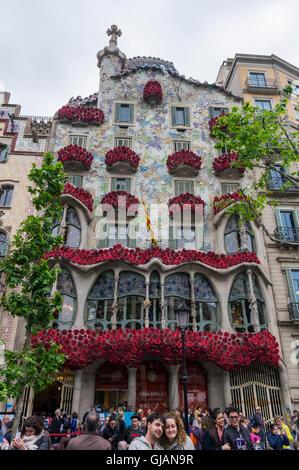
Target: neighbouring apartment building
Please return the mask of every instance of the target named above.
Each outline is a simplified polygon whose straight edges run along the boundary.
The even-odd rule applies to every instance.
[[[119,405],[161,411],[183,406],[182,361],[181,335],[177,328],[176,309],[183,300],[191,312],[186,344],[189,406],[224,407],[233,403],[250,417],[258,404],[268,423],[276,414],[284,414],[296,405],[285,337],[293,326],[279,324],[287,321],[288,312],[276,287],[279,261],[276,256],[284,257],[283,244],[278,248],[270,247],[261,230],[254,222],[240,227],[238,218],[227,216],[225,204],[221,209],[216,204],[220,194],[239,198],[236,189],[240,184],[245,187],[255,176],[228,165],[220,165],[211,132],[213,118],[243,104],[243,93],[224,87],[228,68],[219,72],[222,83],[210,85],[179,74],[173,63],[156,58],[138,57],[129,60],[116,44],[121,31],[114,25],[106,33],[111,36],[109,44],[97,54],[100,77],[99,91],[84,99],[74,97],[54,115],[49,150],[63,163],[68,179],[61,197],[63,212],[61,220],[54,222],[53,231],[64,235],[65,244],[47,255],[48,261],[62,268],[55,287],[63,294],[63,307],[52,329],[36,338],[45,343],[52,339],[60,343],[68,356],[64,369],[53,386],[34,397],[31,392],[29,409],[38,412],[62,408],[82,414],[94,404],[106,409]],[[186,219],[180,208],[187,204],[189,208]],[[296,262],[292,252],[293,265],[283,265],[291,271]],[[289,73],[288,78],[295,83],[295,76]]]
[[[299,291],[298,287],[299,271],[299,257],[298,253],[299,241],[299,193],[295,186],[289,186],[285,192],[280,191],[286,181],[280,173],[273,171],[269,183],[269,189],[274,192],[270,198],[279,201],[279,206],[274,208],[267,207],[263,215],[263,221],[269,231],[281,242],[275,243],[265,236],[265,246],[269,267],[270,277],[273,284],[273,292],[280,342],[288,376],[288,385],[290,390],[291,400],[295,409],[299,406],[299,393],[298,345],[299,335]],[[271,110],[280,100],[280,96],[285,96],[283,89],[288,85],[292,85],[292,92],[287,105],[287,115],[290,131],[299,132],[299,68],[274,55],[268,56],[244,54],[236,54],[233,59],[229,58],[220,67],[216,81],[218,85],[238,96],[243,97],[244,102],[250,101],[252,105]],[[291,172],[299,169],[294,166],[289,169],[278,167],[285,172]]]

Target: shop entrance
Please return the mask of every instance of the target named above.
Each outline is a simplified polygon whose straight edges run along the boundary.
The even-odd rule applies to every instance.
[[[206,373],[203,367],[199,363],[195,362],[190,362],[187,366],[187,387],[188,407],[194,409],[199,405],[204,411],[208,406],[208,401],[206,379]],[[182,367],[180,367],[179,372],[179,384],[180,406],[181,409],[184,409],[183,387],[182,376]]]
[[[166,413],[168,406],[168,372],[162,363],[154,360],[146,361],[140,365],[137,371],[136,398],[136,407],[142,409],[146,413],[149,409],[153,412],[157,412]]]
[[[128,395],[128,373],[126,368],[121,366],[116,366],[108,362],[106,362],[100,366],[96,374],[95,404],[97,408],[101,408],[104,411],[109,411],[109,409],[120,406],[127,407]]]

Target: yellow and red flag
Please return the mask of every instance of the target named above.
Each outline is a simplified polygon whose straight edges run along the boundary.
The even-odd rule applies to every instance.
[[[158,244],[155,238],[154,232],[152,227],[151,224],[149,214],[146,207],[144,199],[142,199],[143,204],[146,218],[147,227],[150,232],[151,236],[151,244],[154,245],[158,246]]]

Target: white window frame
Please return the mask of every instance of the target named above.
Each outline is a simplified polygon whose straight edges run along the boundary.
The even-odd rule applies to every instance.
[[[88,134],[83,134],[85,133],[80,134],[76,133],[70,133],[69,136],[69,145],[77,145],[85,149],[87,149],[88,141]],[[80,145],[79,143],[75,143],[71,141],[76,138],[81,139],[85,139],[85,145]]]
[[[118,137],[114,137],[114,147],[121,146],[125,146],[131,149],[132,151],[133,147],[133,138],[131,137],[124,137],[120,136]],[[123,143],[122,144],[118,143],[118,140],[129,141],[127,142],[131,145],[127,145]]]
[[[169,110],[170,128],[183,130],[187,129],[191,129],[193,124],[192,113],[192,106],[191,108],[190,104],[184,103],[180,102],[182,103],[171,103],[169,107]],[[172,109],[173,107],[178,108],[188,108],[189,110],[189,119],[190,121],[189,126],[183,125],[173,125],[172,120]]]
[[[172,145],[172,149],[174,153],[175,153],[181,150],[187,150],[191,151],[191,141],[185,140],[180,140],[176,139],[178,140],[173,140]],[[178,149],[177,150],[176,146],[179,145],[182,144],[182,148]],[[184,147],[188,147],[189,148],[184,148]]]
[[[248,70],[248,78],[251,79],[251,74],[262,74],[264,75],[265,83],[265,87],[267,87],[267,72],[263,70]],[[259,85],[252,85],[250,86],[255,86],[261,88],[265,88],[263,87],[259,87]]]
[[[233,189],[232,191],[226,192],[223,191],[223,185],[233,185],[237,187],[239,186],[239,184],[235,182],[222,181],[221,184],[221,193],[222,195],[229,194],[230,194],[236,191],[238,189]]]
[[[271,109],[269,110],[273,110],[273,100],[270,98],[266,98],[254,97],[253,100],[254,98],[255,107],[257,107],[256,101],[265,101],[270,102],[271,106]],[[261,111],[265,110],[267,108],[261,108]]]
[[[113,103],[113,111],[112,120],[113,120],[112,124],[119,127],[125,127],[123,128],[135,126],[136,124],[136,103],[131,101],[119,100],[118,100]],[[124,105],[133,105],[133,122],[116,122],[116,106],[117,104]]]

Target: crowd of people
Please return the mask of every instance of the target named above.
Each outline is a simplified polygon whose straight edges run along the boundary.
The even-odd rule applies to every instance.
[[[183,450],[187,451],[202,450],[299,450],[299,412],[294,410],[290,426],[286,425],[281,416],[275,417],[273,423],[266,426],[260,407],[256,408],[255,414],[249,418],[244,416],[238,409],[231,407],[222,412],[219,408],[203,410],[198,406],[194,411],[189,410],[187,431],[181,409],[177,409],[164,414],[153,412],[149,410],[145,413],[140,409],[135,411],[131,418],[131,423],[128,427],[125,422],[123,407],[111,409],[103,421],[95,408],[88,409],[80,421],[78,415],[75,411],[71,416],[59,409],[55,411],[54,416],[50,416],[43,412],[40,417],[34,415],[25,419],[17,437],[12,439],[13,420],[7,414],[0,423],[0,450],[7,450],[171,450]]]

